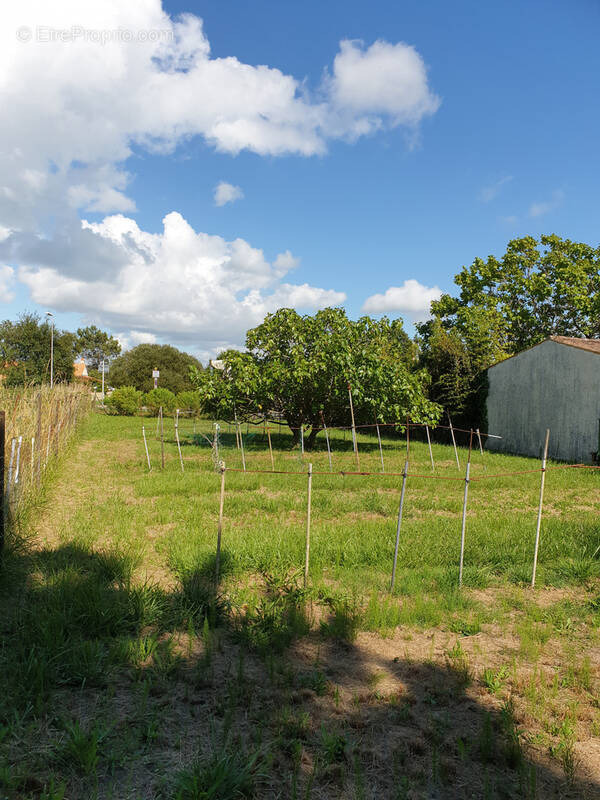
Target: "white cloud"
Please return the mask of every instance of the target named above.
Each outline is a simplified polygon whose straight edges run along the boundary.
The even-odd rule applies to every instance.
[[[15,270],[8,265],[0,264],[0,302],[9,302],[13,300],[15,295],[13,290],[15,281]]]
[[[222,181],[215,187],[214,194],[214,204],[218,207],[220,207],[233,202],[244,197],[244,193],[240,187]]]
[[[105,244],[104,257],[112,254],[113,264],[95,273],[71,274],[50,258],[42,265],[31,263],[20,266],[19,278],[29,288],[33,300],[59,311],[77,311],[114,330],[123,331],[122,340],[131,344],[165,338],[208,354],[229,343],[240,344],[247,329],[259,323],[267,313],[283,306],[311,310],[342,303],[347,298],[343,292],[303,284],[297,285],[280,280],[299,262],[289,251],[279,254],[271,264],[261,251],[240,238],[231,241],[195,231],[179,213],[172,212],[163,219],[164,231],[155,234],[142,231],[135,221],[122,215],[107,216],[101,223],[82,222],[82,229],[95,244],[82,240],[81,259],[90,250],[101,251]]]
[[[501,178],[497,181],[489,186],[485,187],[481,190],[480,197],[482,202],[488,203],[495,199],[505,185],[513,180],[513,175],[508,175]]]
[[[542,216],[558,208],[562,203],[564,199],[564,192],[560,190],[555,190],[549,200],[534,203],[530,206],[529,215],[534,218]]]
[[[400,287],[389,287],[384,294],[375,294],[367,298],[363,305],[362,310],[367,313],[374,313],[397,312],[406,314],[414,321],[419,321],[425,319],[429,316],[431,302],[441,297],[442,291],[436,286],[430,288],[413,279],[407,279]]]
[[[300,154],[306,156],[324,153],[329,139],[353,139],[380,129],[404,126],[413,132],[423,118],[436,112],[440,101],[429,87],[426,67],[420,54],[409,44],[377,41],[368,47],[357,41],[342,41],[331,71],[312,92],[303,80],[271,67],[246,65],[234,56],[213,58],[200,19],[190,13],[174,19],[163,10],[159,0],[123,4],[122,0],[55,0],[27,0],[5,6],[0,34],[0,105],[10,111],[10,123],[0,127],[0,224],[21,228],[31,219],[64,205],[104,212],[131,212],[135,204],[125,195],[130,176],[122,168],[134,148],[166,153],[195,135],[203,138],[218,151],[234,154],[246,149],[264,155]],[[88,34],[120,31],[126,31],[131,41],[110,39],[102,44]],[[39,26],[71,34],[72,41],[46,41]],[[29,41],[18,40],[23,25],[32,33]],[[73,26],[85,35],[72,35]]]

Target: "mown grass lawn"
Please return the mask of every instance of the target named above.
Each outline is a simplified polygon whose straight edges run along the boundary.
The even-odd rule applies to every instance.
[[[530,587],[540,474],[535,460],[473,451],[469,493],[463,590],[457,588],[466,449],[464,434],[457,467],[451,446],[433,443],[434,473],[426,443],[412,439],[395,590],[389,593],[401,476],[407,451],[402,437],[383,437],[384,474],[376,435],[359,435],[360,469],[371,476],[340,474],[357,470],[349,432],[331,432],[332,470],[322,434],[316,450],[301,457],[285,430],[272,430],[274,469],[296,474],[274,474],[264,429],[243,427],[245,472],[233,429],[222,424],[218,456],[227,466],[220,583],[213,585],[220,481],[210,444],[213,428],[209,421],[179,420],[185,473],[181,471],[172,420],[165,419],[165,470],[154,421],[93,415],[85,424],[78,441],[50,479],[38,507],[28,509],[3,566],[0,674],[0,789],[6,797],[125,798],[600,797],[598,672],[600,607],[600,474],[592,470],[554,468],[548,471],[536,589]],[[309,586],[303,587],[308,463],[313,464],[311,552]],[[144,422],[153,466],[148,472],[141,431]]]

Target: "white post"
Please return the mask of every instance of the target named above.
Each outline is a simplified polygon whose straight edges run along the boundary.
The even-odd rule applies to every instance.
[[[237,427],[239,438],[241,453],[243,469],[244,473],[246,471],[245,452],[244,454],[243,437],[242,430],[238,421]]]
[[[148,466],[149,471],[151,471],[151,465],[149,453],[146,436],[145,431],[145,427],[143,424],[142,429],[143,439],[144,443],[147,460]]]
[[[31,483],[33,486],[34,478],[34,466],[35,444],[35,437],[31,437]]]
[[[459,589],[462,585],[465,543],[466,523],[468,493],[470,474],[471,450],[473,431],[471,430],[469,450],[468,460],[466,470],[462,517],[461,536],[460,562],[459,569]]]
[[[182,472],[184,472],[184,466],[181,449],[178,429],[178,425],[179,409],[176,409],[175,424],[175,433],[176,441],[178,449],[179,458]]]
[[[105,392],[105,361],[103,357],[102,364],[102,401],[104,404]]]
[[[308,468],[308,478],[307,501],[307,513],[306,536],[305,558],[304,577],[304,587],[306,587],[308,582],[309,567],[310,547],[311,517],[311,506],[312,484],[312,463],[309,463]]]
[[[378,423],[376,423],[376,428],[381,462],[382,473],[386,472],[385,471],[383,454],[381,437],[380,434],[380,429]]]
[[[449,425],[453,444],[457,467],[460,471],[460,466],[455,437],[451,419],[449,413],[448,415]]]
[[[360,464],[357,441],[355,422],[353,407],[352,393],[350,384],[348,381],[348,389],[350,405],[352,428],[353,443],[356,461],[357,471],[361,472],[360,471]]]
[[[217,536],[217,543],[215,563],[215,580],[217,585],[219,581],[220,565],[221,542],[225,491],[225,462],[220,462],[221,481],[220,486],[220,495],[219,514]]]
[[[328,454],[329,468],[332,472],[332,461],[330,444],[328,432],[324,416],[323,411],[321,411],[321,416],[323,427],[325,434],[327,449]]]
[[[18,439],[16,461],[14,484],[16,485],[18,484],[20,468],[20,457],[22,442],[22,435],[19,435]]]
[[[536,530],[534,554],[532,577],[531,585],[533,589],[535,584],[541,525],[543,502],[545,482],[546,467],[550,430],[547,428],[542,461],[540,491]]]
[[[301,457],[305,456],[304,455],[304,439],[303,424],[301,424],[300,427],[300,432],[301,452]]]
[[[430,458],[432,471],[436,470],[435,469],[431,441],[429,427],[430,426],[426,425],[426,431]]]
[[[15,451],[15,447],[16,441],[14,436],[11,441],[11,453],[10,457],[8,475],[8,479],[6,487],[6,497],[9,497],[12,478],[13,467],[13,463]]]
[[[401,530],[404,500],[405,496],[405,492],[409,463],[408,458],[405,462],[404,469],[402,475],[402,484],[398,516],[393,564],[391,580],[390,591],[392,592],[394,588],[395,582],[399,545],[400,534]]]
[[[480,431],[477,427],[476,431],[478,439],[479,447],[480,452],[484,469],[486,469],[486,466],[484,458],[484,453],[482,445],[482,441]]]

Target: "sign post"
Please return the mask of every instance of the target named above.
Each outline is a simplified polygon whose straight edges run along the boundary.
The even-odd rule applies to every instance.
[[[160,373],[159,370],[155,368],[152,372],[152,376],[154,381],[154,389],[158,388],[157,387],[158,378],[160,377]]]

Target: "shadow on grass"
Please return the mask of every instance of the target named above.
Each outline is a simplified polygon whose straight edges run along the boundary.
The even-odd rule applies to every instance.
[[[600,786],[578,775],[572,742],[565,736],[556,771],[525,747],[525,735],[509,696],[490,698],[476,692],[472,673],[460,644],[449,650],[444,664],[408,658],[384,640],[358,634],[360,612],[349,602],[330,602],[326,611],[291,577],[266,575],[259,599],[249,605],[232,608],[213,584],[214,560],[208,559],[170,590],[132,580],[134,565],[129,555],[118,551],[96,552],[72,543],[57,549],[8,553],[0,580],[2,602],[0,668],[0,785],[6,798],[163,798],[171,800],[262,798],[575,798],[600,798]],[[232,563],[225,551],[220,562],[224,571]]]

